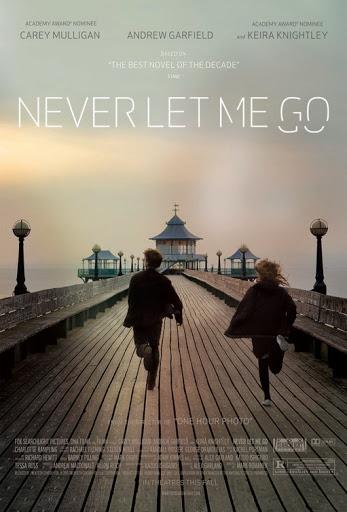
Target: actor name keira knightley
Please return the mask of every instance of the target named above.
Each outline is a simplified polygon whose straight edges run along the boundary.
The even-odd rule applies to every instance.
[[[66,126],[104,129],[111,128],[131,128],[142,127],[156,129],[171,128],[180,129],[213,125],[219,127],[238,125],[244,128],[268,128],[275,123],[269,112],[271,100],[268,96],[254,97],[241,97],[228,101],[220,97],[196,96],[192,97],[178,96],[170,96],[163,100],[150,97],[144,98],[140,101],[130,97],[95,96],[72,100],[68,97],[58,96],[35,97],[28,101],[18,96],[18,128],[31,123],[38,128],[49,128],[58,129]],[[300,129],[310,133],[319,133],[323,131],[330,116],[329,102],[325,97],[317,96],[306,98],[289,96],[280,100],[276,99],[277,116],[279,123],[275,128],[284,133],[297,133]]]

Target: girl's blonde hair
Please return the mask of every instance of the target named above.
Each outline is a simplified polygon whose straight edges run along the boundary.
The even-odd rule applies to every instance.
[[[288,286],[289,284],[286,278],[283,276],[281,266],[277,263],[266,258],[261,260],[256,263],[255,268],[259,276],[259,281],[273,281],[279,285]]]

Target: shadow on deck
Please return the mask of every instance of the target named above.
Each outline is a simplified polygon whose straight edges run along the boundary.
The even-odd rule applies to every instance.
[[[325,374],[324,366],[306,354],[286,353],[283,372],[272,379],[273,408],[267,410],[261,406],[262,393],[258,383],[256,360],[251,352],[249,340],[228,340],[223,335],[233,310],[207,291],[181,276],[173,276],[174,285],[184,301],[185,325],[179,328],[171,321],[165,320],[161,343],[161,361],[154,390],[146,390],[146,373],[134,351],[132,332],[121,325],[127,305],[124,299],[108,311],[75,330],[44,354],[32,355],[14,372],[14,378],[2,388],[0,400],[0,510],[23,511],[159,511],[218,512],[233,511],[345,511],[347,481],[346,458],[346,422],[347,398],[342,387],[337,385]]]

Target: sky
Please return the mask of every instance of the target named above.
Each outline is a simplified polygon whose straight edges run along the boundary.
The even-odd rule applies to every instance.
[[[24,218],[30,222],[32,231],[26,243],[26,265],[78,265],[96,242],[103,248],[142,256],[143,249],[154,244],[147,239],[162,231],[176,201],[180,206],[179,214],[192,232],[204,238],[198,246],[201,253],[208,252],[213,263],[218,248],[227,257],[245,242],[256,255],[280,261],[287,273],[295,278],[295,267],[314,268],[315,242],[309,231],[310,222],[319,216],[329,222],[329,231],[324,240],[324,257],[327,273],[336,268],[347,285],[346,194],[346,172],[345,29],[346,9],[344,0],[244,1],[219,0],[215,1],[136,1],[60,2],[0,0],[0,60],[2,75],[0,86],[0,266],[14,265],[17,257],[17,245],[10,228],[17,219]],[[139,126],[104,129],[92,129],[87,115],[78,129],[72,126],[68,110],[63,108],[61,129],[38,128],[27,118],[19,129],[17,103],[20,96],[33,108],[37,96],[68,96],[76,107],[81,107],[86,96],[129,96],[135,99]],[[207,96],[213,99],[223,97],[228,104],[235,106],[241,97],[269,96],[267,119],[269,129],[242,128],[236,114],[233,126],[218,127],[216,105],[213,101],[204,111],[202,128],[192,127],[193,113],[189,106],[185,115],[189,127],[182,129],[150,129],[143,125],[146,96],[151,96],[153,117],[158,122],[167,120],[167,96]],[[303,98],[299,109],[305,109],[305,98],[325,96],[330,104],[330,119],[322,134],[310,134],[301,129],[297,134],[286,135],[278,131],[280,100],[288,95]],[[170,79],[164,70],[113,70],[109,62],[125,60],[160,60],[160,51],[185,52],[184,60],[204,60],[235,61],[239,63],[234,70],[185,70],[179,79]],[[265,40],[237,39],[238,34],[247,34],[253,21],[322,21],[328,38],[319,40]],[[24,24],[31,20],[95,20],[102,37],[98,40],[33,40],[20,38],[20,32],[34,30]],[[175,40],[136,41],[127,39],[128,32],[137,30],[200,30],[213,32],[213,39],[185,41]],[[317,108],[312,121],[318,120],[321,113]]]

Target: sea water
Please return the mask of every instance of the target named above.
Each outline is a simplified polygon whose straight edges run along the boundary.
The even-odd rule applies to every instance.
[[[66,286],[76,284],[82,284],[82,280],[77,277],[77,269],[72,266],[49,266],[41,268],[35,267],[30,267],[26,268],[26,284],[28,291],[32,292],[50,288]],[[330,267],[325,269],[325,281],[327,288],[328,294],[341,297],[347,297],[347,270],[343,265]],[[288,279],[291,287],[311,290],[315,281],[315,270],[305,265],[297,265],[293,266],[287,266],[284,270],[284,274]],[[16,282],[16,267],[6,268],[0,266],[0,298],[8,297],[12,295]]]
[[[77,284],[82,284],[82,280],[77,277],[77,269],[71,266],[71,267],[64,266],[62,267],[49,267],[39,268],[35,267],[31,268],[30,267],[26,268],[26,284],[28,291],[32,292],[50,288],[60,287]],[[0,298],[8,297],[12,295],[16,282],[16,268],[0,268]]]

